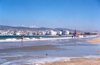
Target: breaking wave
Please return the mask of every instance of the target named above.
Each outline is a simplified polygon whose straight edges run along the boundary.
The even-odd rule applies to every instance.
[[[25,41],[33,41],[46,40],[51,40],[64,39],[72,39],[72,37],[60,37],[48,38],[50,37],[46,38],[41,37],[37,38],[33,38],[27,37],[26,39],[26,37],[22,40]],[[6,39],[0,39],[0,42],[20,42],[21,40],[22,39],[14,38],[8,38]],[[95,36],[87,36],[87,38],[90,37],[97,37]],[[85,38],[83,36],[79,36],[79,38]]]

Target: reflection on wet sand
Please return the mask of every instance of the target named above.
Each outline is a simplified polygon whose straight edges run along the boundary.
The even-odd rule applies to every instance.
[[[23,41],[21,41],[22,47],[23,45]]]
[[[75,47],[77,47],[77,42],[75,42]]]
[[[48,50],[59,49],[55,47],[57,46],[51,45],[44,45],[42,46],[30,46],[26,47],[14,48],[5,49],[1,49],[0,51],[4,51],[2,52],[7,51],[18,51],[16,50],[25,51],[37,51]]]

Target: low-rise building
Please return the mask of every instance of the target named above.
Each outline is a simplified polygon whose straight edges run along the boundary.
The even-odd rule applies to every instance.
[[[49,35],[57,35],[57,32],[52,30],[50,30],[49,33]]]
[[[57,31],[57,35],[62,35],[62,31]]]
[[[69,35],[69,31],[67,30],[63,30],[62,33],[62,35]]]

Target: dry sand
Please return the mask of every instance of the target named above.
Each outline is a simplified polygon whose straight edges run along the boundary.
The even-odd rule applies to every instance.
[[[44,65],[100,65],[100,58],[96,59],[90,59],[81,58],[77,59],[73,59],[73,61],[67,62],[61,62],[55,63],[43,64]]]
[[[100,38],[95,38],[97,39],[93,39],[89,41],[87,41],[91,44],[100,44]]]

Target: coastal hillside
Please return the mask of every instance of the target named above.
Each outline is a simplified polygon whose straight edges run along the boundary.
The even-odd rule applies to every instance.
[[[42,27],[36,28],[24,27],[18,26],[20,27],[10,26],[0,25],[0,30],[6,30],[10,29],[15,30],[64,30],[73,31],[75,30],[64,28],[50,28]],[[78,31],[79,31],[79,30],[78,29]]]

